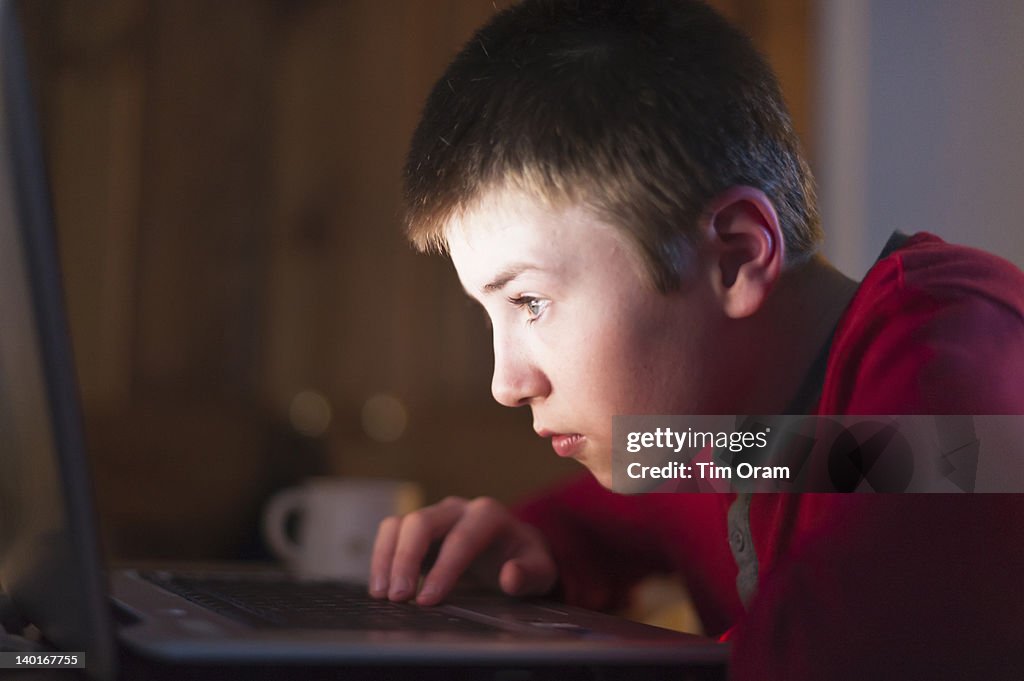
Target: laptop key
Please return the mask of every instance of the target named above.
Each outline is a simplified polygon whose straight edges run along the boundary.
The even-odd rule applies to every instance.
[[[255,575],[234,574],[230,576],[190,575],[162,572],[150,573],[142,572],[142,577],[175,594],[224,616],[258,628],[361,630],[391,630],[464,633],[493,631],[495,627],[455,616],[442,610],[372,599],[360,585],[335,582],[301,581]]]

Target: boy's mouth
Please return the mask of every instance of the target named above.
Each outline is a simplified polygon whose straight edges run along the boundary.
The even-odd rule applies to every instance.
[[[581,434],[552,434],[552,446],[557,455],[561,457],[571,457],[580,450],[585,440],[585,436]]]

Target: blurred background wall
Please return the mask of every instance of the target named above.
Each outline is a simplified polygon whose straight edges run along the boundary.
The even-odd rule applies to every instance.
[[[929,230],[951,241],[984,248],[1024,267],[1024,230],[1019,226],[1024,210],[1024,45],[1024,4],[1016,0],[820,0],[816,6],[819,58],[816,67],[816,129],[818,175],[830,257],[851,275],[862,277],[894,228],[907,232]]]
[[[258,556],[255,528],[260,507],[271,492],[309,475],[384,476],[418,480],[431,501],[448,494],[488,494],[509,501],[576,470],[531,433],[529,411],[501,409],[490,397],[491,341],[480,310],[466,298],[446,260],[412,253],[400,232],[399,199],[402,156],[426,92],[460,46],[494,11],[492,0],[51,0],[23,4],[51,171],[69,311],[106,546],[115,558]],[[1012,0],[925,3],[830,0],[719,0],[713,3],[750,34],[778,71],[799,132],[819,171],[830,256],[859,275],[890,229],[933,229],[956,240],[1011,252],[1021,264],[1021,240],[1012,218],[1020,202],[1022,143],[1015,96],[1021,92],[1020,6]]]

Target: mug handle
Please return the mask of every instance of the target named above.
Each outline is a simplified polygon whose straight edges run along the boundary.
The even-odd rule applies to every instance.
[[[305,490],[297,487],[284,490],[275,495],[268,504],[263,515],[262,529],[264,537],[272,551],[281,559],[288,563],[293,563],[298,559],[300,552],[300,546],[288,536],[285,530],[287,518],[291,515],[302,511],[306,500]]]

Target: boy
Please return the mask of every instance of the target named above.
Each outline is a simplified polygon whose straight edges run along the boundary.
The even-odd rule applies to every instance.
[[[703,4],[682,0],[529,0],[498,15],[468,43],[435,86],[412,142],[405,174],[409,235],[417,247],[448,252],[466,292],[485,308],[493,327],[495,363],[492,392],[500,404],[530,407],[538,436],[550,437],[556,454],[579,460],[592,474],[510,511],[489,499],[451,499],[381,525],[374,551],[370,589],[373,596],[436,605],[467,570],[516,595],[556,593],[570,602],[603,609],[621,603],[631,583],[654,571],[684,574],[708,632],[734,640],[732,673],[736,678],[939,677],[1008,670],[985,665],[1021,656],[1024,597],[1010,587],[1024,568],[1024,543],[1018,541],[1024,506],[1011,496],[869,495],[612,495],[601,488],[611,486],[611,421],[614,414],[1024,414],[1024,276],[1006,261],[923,234],[896,239],[860,285],[839,273],[816,252],[822,238],[811,180],[773,75],[745,38]],[[437,559],[416,592],[420,566],[433,542],[441,542]]]

